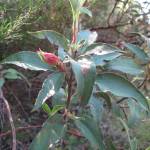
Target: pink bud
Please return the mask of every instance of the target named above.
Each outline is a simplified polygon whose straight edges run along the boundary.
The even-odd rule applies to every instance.
[[[43,52],[43,58],[45,62],[51,65],[57,65],[60,61],[60,59],[55,55],[51,53]]]
[[[52,53],[44,52],[40,50],[41,51],[36,52],[41,56],[42,56],[42,59],[47,63],[50,65],[52,65],[56,66],[59,70],[64,72],[65,70],[64,64],[63,63],[59,58],[59,57]]]

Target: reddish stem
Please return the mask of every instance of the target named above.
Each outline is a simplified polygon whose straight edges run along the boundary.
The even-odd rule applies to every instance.
[[[67,104],[66,108],[68,108],[71,100],[72,86],[72,82],[73,74],[72,71],[68,82],[68,91]]]

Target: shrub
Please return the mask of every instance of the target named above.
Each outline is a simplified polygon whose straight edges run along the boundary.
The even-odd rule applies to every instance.
[[[85,0],[70,0],[72,10],[73,20],[71,39],[68,39],[63,35],[57,32],[50,30],[43,30],[35,32],[30,32],[31,35],[40,39],[47,39],[52,44],[58,47],[56,54],[54,54],[42,51],[35,52],[27,51],[23,51],[12,55],[4,59],[0,64],[14,64],[23,68],[38,71],[45,71],[49,70],[52,72],[45,80],[36,100],[33,111],[35,111],[41,108],[48,114],[48,118],[44,124],[41,130],[35,138],[30,146],[30,150],[45,150],[49,148],[54,148],[59,147],[72,149],[75,143],[84,147],[86,147],[87,139],[90,143],[89,147],[95,149],[101,149],[99,150],[107,149],[108,146],[103,138],[101,128],[99,127],[104,109],[112,111],[123,126],[127,133],[129,141],[130,149],[135,149],[137,145],[136,138],[132,139],[129,134],[129,130],[126,124],[133,125],[138,121],[138,117],[149,112],[149,106],[147,98],[143,95],[141,91],[133,85],[133,79],[137,81],[137,80],[134,76],[142,77],[147,64],[149,63],[150,58],[144,50],[137,46],[129,43],[122,42],[120,45],[122,49],[103,43],[93,43],[96,39],[97,34],[86,30],[79,31],[78,27],[79,25],[79,16],[83,13],[91,17],[92,13],[87,8],[83,7]],[[50,99],[52,103],[51,107],[47,104],[47,99]],[[129,116],[126,115],[126,111],[129,112]]]

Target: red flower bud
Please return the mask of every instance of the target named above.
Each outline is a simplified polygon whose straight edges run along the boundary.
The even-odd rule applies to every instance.
[[[42,58],[43,60],[44,61],[50,65],[54,65],[55,66],[61,71],[65,71],[65,68],[63,63],[59,58],[59,57],[52,53],[44,52],[40,50],[37,52]]]
[[[43,55],[42,53],[44,61],[49,64],[52,65],[57,65],[60,61],[60,59],[55,55],[54,54],[45,52],[45,54],[43,51]]]

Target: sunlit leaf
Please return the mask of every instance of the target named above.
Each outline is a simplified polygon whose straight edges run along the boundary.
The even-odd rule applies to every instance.
[[[63,105],[55,105],[52,109],[50,114],[51,116],[55,115],[58,111],[62,110],[65,106]]]
[[[71,5],[73,16],[74,17],[80,14],[80,9],[83,5],[85,1],[86,0],[69,0],[69,1]]]
[[[92,12],[88,9],[85,7],[81,7],[80,9],[80,13],[83,14],[85,14],[89,16],[90,17],[92,17]]]
[[[145,149],[146,150],[150,150],[150,146]]]
[[[86,47],[86,50],[85,48],[84,53],[86,53],[86,55],[92,54],[96,54],[100,55],[102,53],[106,53],[107,52],[108,53],[113,52],[117,52],[115,51],[120,52],[122,51],[118,48],[108,44],[99,42],[100,43],[94,43]]]
[[[82,57],[87,56],[89,56],[92,61],[97,65],[95,66],[102,66],[106,64],[106,62],[107,62],[116,58],[122,55],[120,49],[117,48],[110,45],[108,45],[104,43],[96,43],[92,44],[88,46],[84,49],[81,49]]]
[[[58,46],[65,49],[66,50],[68,50],[68,42],[66,38],[61,34],[55,31],[51,30],[40,30],[42,31],[33,32],[29,32],[30,34],[37,38],[42,39],[47,39],[50,43]]]
[[[1,64],[13,64],[21,67],[26,69],[35,70],[42,70],[46,71],[47,70],[51,70],[52,68],[47,64],[43,62],[40,58],[37,53],[28,51],[23,51],[15,54],[13,54],[9,56],[3,60],[2,59]]]
[[[64,74],[62,73],[54,73],[50,75],[45,79],[45,80],[42,86],[42,88],[39,93],[34,106],[33,110],[36,110],[41,107],[44,102],[49,98],[55,94],[61,87],[63,83],[64,79]]]
[[[49,108],[48,104],[44,103],[43,103],[42,108],[49,116],[51,112],[50,106]]]
[[[134,98],[143,108],[147,110],[149,109],[149,105],[146,98],[144,96],[134,85],[124,78],[116,74],[110,73],[102,73],[104,74],[99,74],[97,77],[96,83],[101,90],[105,92],[108,91],[109,91],[115,95],[118,96]]]

